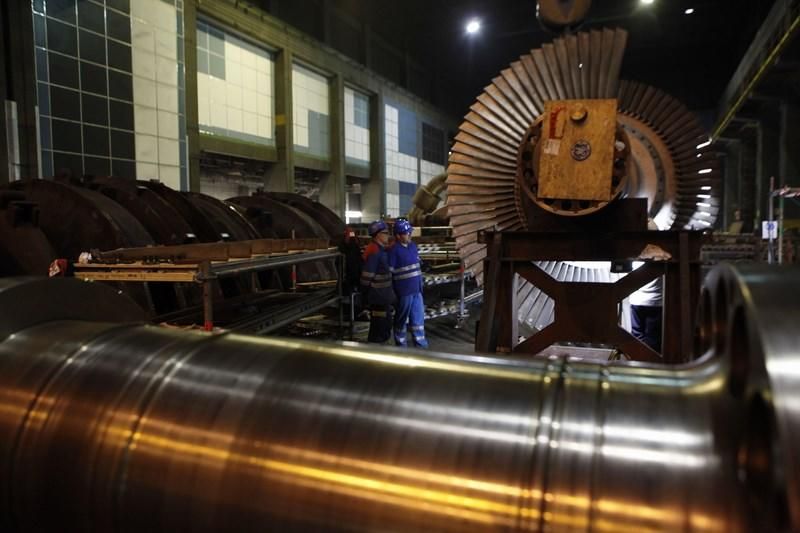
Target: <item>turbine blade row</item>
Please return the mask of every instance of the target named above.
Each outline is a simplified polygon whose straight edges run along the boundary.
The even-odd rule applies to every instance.
[[[478,233],[485,230],[510,231],[527,229],[519,190],[515,185],[518,149],[528,128],[542,114],[546,100],[564,99],[618,98],[620,112],[646,124],[668,148],[675,171],[667,188],[675,197],[664,198],[664,204],[672,207],[669,218],[673,229],[709,227],[713,222],[719,209],[720,183],[720,165],[710,147],[697,148],[708,139],[698,120],[684,105],[661,90],[637,82],[620,81],[619,77],[628,36],[623,29],[603,29],[564,36],[531,51],[500,72],[476,99],[464,119],[452,150],[448,168],[448,210],[458,250],[466,268],[482,283],[486,246],[478,242]],[[552,301],[527,281],[521,280],[518,287],[519,319],[538,330],[552,321]],[[558,280],[606,282],[616,278],[608,271],[553,261],[538,263],[546,272]]]

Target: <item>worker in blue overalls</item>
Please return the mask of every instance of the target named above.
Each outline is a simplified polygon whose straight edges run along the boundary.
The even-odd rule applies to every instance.
[[[363,265],[360,281],[362,293],[362,301],[370,308],[370,327],[368,337],[368,342],[383,343],[390,339],[392,327],[392,306],[395,301],[395,295],[393,289],[387,249],[389,241],[389,229],[385,222],[379,220],[370,224],[368,228],[372,241],[365,249],[363,257]]]
[[[414,345],[423,348],[428,348],[428,343],[425,336],[424,325],[423,279],[421,268],[421,262],[416,245],[411,240],[412,226],[406,219],[398,219],[394,226],[395,243],[389,250],[389,257],[393,286],[397,299],[394,327],[394,336],[397,346],[408,346],[407,331],[409,321]]]

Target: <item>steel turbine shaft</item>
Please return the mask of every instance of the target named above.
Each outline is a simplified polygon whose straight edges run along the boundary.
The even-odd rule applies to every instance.
[[[4,531],[600,531],[795,531],[800,525],[800,469],[798,465],[798,338],[795,322],[800,270],[723,267],[713,273],[705,288],[697,343],[703,359],[682,367],[600,363],[563,357],[517,360],[392,351],[351,344],[321,344],[292,339],[218,335],[94,320],[141,320],[131,302],[107,286],[62,279],[23,284],[0,283],[0,495],[0,528]]]

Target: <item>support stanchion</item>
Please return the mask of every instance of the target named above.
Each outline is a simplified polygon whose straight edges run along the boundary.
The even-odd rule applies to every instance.
[[[460,285],[459,308],[458,316],[456,326],[456,328],[462,328],[465,324],[467,318],[465,306],[465,270],[464,263],[460,262],[459,272],[460,276]]]
[[[297,266],[292,264],[291,271],[291,289],[293,292],[297,290]],[[294,228],[291,232],[291,237],[294,242],[295,239],[295,232]]]
[[[352,341],[354,340],[355,316],[355,307],[356,293],[354,290],[350,295],[350,323],[349,340]]]
[[[774,217],[774,207],[775,185],[775,179],[773,175],[770,179],[770,189],[768,198],[769,202],[768,207],[768,219],[767,223],[768,241],[768,263],[772,265],[775,261],[775,257],[773,225],[775,224]]]
[[[210,261],[205,261],[200,264],[198,280],[202,283],[203,312],[204,318],[203,331],[213,331],[213,295],[212,284],[214,276],[213,277],[210,271]]]
[[[337,277],[339,320],[338,325],[339,339],[344,339],[344,312],[343,305],[344,307],[343,298],[344,268],[345,267],[344,260],[344,255],[340,254],[337,259],[338,266]]]

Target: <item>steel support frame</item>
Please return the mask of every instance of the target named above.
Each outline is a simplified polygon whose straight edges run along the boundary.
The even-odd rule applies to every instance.
[[[487,232],[479,239],[487,245],[487,256],[485,260],[484,301],[476,342],[476,351],[527,354],[537,354],[556,342],[582,342],[614,345],[634,360],[675,364],[688,361],[692,356],[693,319],[700,292],[700,248],[703,238],[702,233],[687,231],[642,231],[601,234],[540,232]],[[664,332],[661,356],[618,326],[617,307],[619,302],[640,287],[664,275]],[[647,245],[656,245],[672,257],[663,261],[648,261],[640,268],[614,283],[563,282],[555,280],[535,265],[534,261],[568,260],[575,261],[617,261],[637,259]],[[519,275],[554,299],[555,317],[554,322],[519,344],[518,326],[517,279]]]

